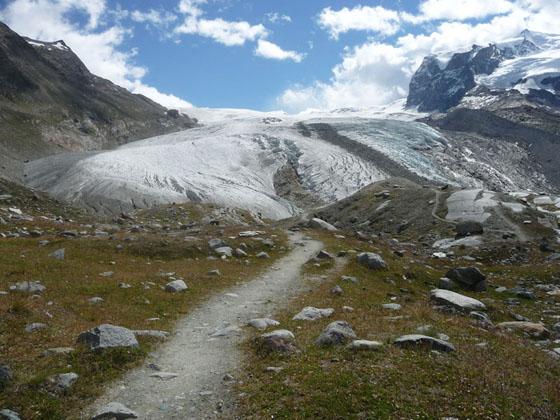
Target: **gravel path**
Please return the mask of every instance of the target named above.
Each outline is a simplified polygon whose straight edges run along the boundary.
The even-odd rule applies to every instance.
[[[174,335],[155,352],[149,356],[144,365],[125,374],[123,379],[111,385],[102,398],[84,412],[84,419],[98,408],[112,401],[120,402],[135,411],[141,419],[190,419],[213,418],[219,416],[232,417],[227,413],[234,413],[235,399],[230,390],[232,381],[224,380],[225,375],[231,375],[235,378],[242,356],[238,344],[243,340],[245,325],[252,318],[267,317],[303,289],[305,285],[300,279],[301,266],[323,248],[321,242],[305,239],[298,233],[290,233],[290,241],[295,247],[287,256],[279,260],[264,274],[242,285],[223,292],[211,298],[178,323]],[[159,372],[149,365],[155,364],[164,372],[176,374],[175,378],[164,380],[150,376]]]

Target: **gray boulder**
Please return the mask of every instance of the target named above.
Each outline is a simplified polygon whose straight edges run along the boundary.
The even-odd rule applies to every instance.
[[[291,319],[295,320],[310,321],[314,321],[326,317],[330,317],[334,312],[334,308],[329,308],[321,309],[313,307],[305,307],[297,314]]]
[[[269,254],[265,252],[261,252],[256,255],[256,257],[260,259],[266,259],[270,258]]]
[[[1,410],[0,411],[0,419],[3,420],[20,420],[20,417],[18,413],[14,411],[7,409],[3,409]]]
[[[454,268],[448,271],[445,277],[451,280],[457,284],[462,288],[466,290],[477,291],[475,292],[485,291],[487,287],[486,277],[478,268],[474,267],[460,267],[458,268]]]
[[[441,289],[435,289],[430,292],[430,300],[437,305],[448,306],[467,312],[470,311],[481,311],[486,310],[486,306],[478,300],[460,294],[452,291]]]
[[[261,335],[256,340],[259,351],[266,354],[277,353],[287,355],[293,354],[299,352],[295,344],[295,337],[293,333],[287,330],[276,330],[269,333]]]
[[[461,238],[469,236],[477,235],[481,235],[484,231],[483,226],[480,222],[472,221],[465,221],[459,223],[455,226],[456,238]]]
[[[114,419],[119,420],[123,420],[133,418],[138,418],[138,415],[133,411],[124,405],[120,403],[116,402],[111,402],[103,407],[92,416],[90,420]]]
[[[394,345],[401,347],[407,348],[412,347],[428,347],[434,350],[445,352],[451,352],[455,351],[455,347],[450,343],[446,341],[436,338],[419,334],[413,334],[409,335],[405,335],[398,338],[394,341]]]
[[[233,253],[233,249],[232,248],[227,246],[223,246],[223,247],[214,248],[214,253],[215,251],[218,255],[228,257],[232,257]]]
[[[327,326],[320,335],[316,341],[316,344],[322,346],[328,346],[345,344],[352,340],[357,339],[357,337],[351,326],[345,321],[334,321]]]
[[[208,244],[210,248],[215,249],[222,247],[227,247],[227,244],[221,239],[217,238],[213,238],[208,241]]]
[[[78,380],[79,376],[78,374],[72,372],[70,373],[66,373],[54,375],[48,378],[48,382],[55,392],[62,392],[66,391],[72,387],[74,383]]]
[[[0,364],[0,390],[6,386],[12,380],[13,376],[12,372],[9,366],[5,364]]]
[[[47,325],[43,323],[30,323],[32,324],[28,324],[25,328],[26,333],[30,333],[41,330],[47,328]]]
[[[175,280],[170,282],[165,286],[165,290],[168,292],[173,293],[185,291],[189,288],[183,280]]]
[[[138,342],[133,332],[126,328],[109,324],[102,324],[102,325],[81,333],[78,337],[77,342],[88,346],[92,350],[101,350],[109,348],[113,348],[128,347],[135,348],[139,346]]]
[[[309,222],[309,224],[308,224],[310,228],[319,229],[330,231],[337,231],[338,229],[324,220],[317,218],[312,218]]]
[[[362,253],[358,254],[357,259],[358,263],[369,268],[373,270],[378,270],[387,269],[386,264],[382,257],[379,254],[367,252]]]
[[[319,259],[323,259],[332,260],[334,259],[333,255],[324,250],[322,250],[317,254],[316,258]]]

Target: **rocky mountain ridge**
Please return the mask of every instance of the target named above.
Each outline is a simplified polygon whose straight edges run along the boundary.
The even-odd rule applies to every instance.
[[[22,162],[66,151],[85,151],[107,149],[135,140],[195,126],[196,121],[177,112],[172,112],[143,96],[133,94],[129,91],[91,73],[83,63],[63,41],[45,42],[22,37],[0,22],[0,174],[14,180],[22,181]]]

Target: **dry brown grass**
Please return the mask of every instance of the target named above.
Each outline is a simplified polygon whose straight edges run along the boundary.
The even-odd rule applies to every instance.
[[[245,241],[250,247],[249,265],[242,260],[208,260],[207,239],[217,234],[217,228],[200,234],[201,241],[187,242],[183,240],[184,234],[134,234],[136,241],[126,241],[124,232],[117,234],[113,240],[92,238],[65,239],[54,236],[47,236],[51,243],[43,248],[38,246],[39,239],[22,238],[0,240],[0,290],[7,290],[11,284],[25,280],[40,280],[48,289],[37,299],[25,294],[10,293],[0,297],[0,361],[10,365],[15,374],[12,384],[0,394],[0,407],[14,409],[26,419],[45,419],[74,418],[79,408],[99,394],[103,384],[117,377],[125,370],[141,362],[145,354],[156,342],[143,338],[139,350],[117,350],[94,354],[79,347],[73,355],[41,357],[43,350],[55,347],[75,347],[77,334],[102,323],[110,323],[133,329],[154,329],[171,331],[176,320],[210,295],[233,285],[247,281],[267,267],[284,253],[285,235],[280,231],[268,231],[266,237],[276,235],[277,248],[266,251],[273,257],[269,260],[255,259],[254,255],[265,248],[251,239],[228,239],[242,229],[225,227],[224,238],[233,246]],[[44,385],[45,378],[52,374],[72,371],[79,374],[80,378],[70,393],[60,395],[50,394]],[[168,280],[159,274],[173,272],[185,279],[190,289],[186,293],[176,294],[167,293],[162,288]],[[25,326],[32,322],[42,322],[48,325],[47,329],[31,333],[24,332]],[[66,248],[65,261],[52,260],[48,255],[58,248]],[[92,305],[87,300],[95,296],[103,297],[104,303]],[[218,277],[207,275],[212,269],[219,269],[222,275]],[[132,287],[128,289],[119,288],[119,283],[129,283]],[[112,270],[114,275],[108,278],[99,275]],[[160,318],[156,321],[147,321],[151,318]],[[123,246],[122,250],[116,249],[119,244]]]

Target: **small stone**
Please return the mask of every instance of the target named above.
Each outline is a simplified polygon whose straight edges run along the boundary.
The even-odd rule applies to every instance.
[[[208,275],[211,276],[221,276],[221,274],[220,270],[216,269],[214,270],[212,270],[208,272]]]
[[[4,388],[12,379],[13,378],[13,374],[9,366],[5,364],[0,363],[0,390]]]
[[[208,244],[211,249],[215,249],[223,247],[227,247],[227,245],[223,240],[218,238],[213,238],[215,239],[210,239],[208,242]]]
[[[110,271],[106,271],[108,272],[103,272],[99,274],[102,277],[112,277],[114,274],[114,272]]]
[[[50,348],[46,350],[41,353],[41,356],[46,357],[51,356],[62,355],[66,355],[74,352],[75,350],[74,348],[70,347],[59,347],[57,348]]]
[[[235,256],[239,258],[244,258],[248,256],[248,255],[245,251],[240,248],[236,248],[236,250],[234,252]]]
[[[48,378],[49,384],[53,387],[55,392],[62,392],[66,391],[72,387],[74,383],[78,380],[79,376],[78,374],[72,372],[70,373],[66,373],[54,375]]]
[[[337,228],[325,221],[321,219],[317,218],[312,218],[309,222],[309,224],[308,224],[310,228],[319,229],[325,230],[333,232],[338,230]]]
[[[30,323],[32,324],[28,324],[25,328],[25,331],[28,333],[36,332],[37,331],[47,328],[47,325],[43,323]]]
[[[310,321],[315,321],[322,318],[326,317],[330,317],[334,312],[334,308],[329,308],[321,309],[313,307],[305,307],[297,314],[292,318],[293,320]]]
[[[395,340],[394,345],[401,347],[419,347],[426,346],[432,348],[430,349],[446,352],[450,352],[455,351],[454,346],[449,342],[428,336],[423,335],[419,334],[414,334],[410,335],[405,335],[400,337]]]
[[[376,253],[372,253],[366,252],[368,253],[361,253],[357,255],[357,259],[358,263],[367,267],[373,270],[378,270],[387,269],[386,264],[382,257]]]
[[[256,255],[256,257],[260,259],[266,259],[270,258],[269,254],[265,252],[261,252]]]
[[[285,369],[281,367],[275,367],[269,366],[271,367],[266,367],[264,370],[265,372],[278,373]]]
[[[383,343],[377,341],[361,340],[354,340],[350,343],[349,347],[350,349],[355,351],[374,350],[378,350],[383,347]]]
[[[272,326],[276,326],[280,324],[278,321],[268,318],[256,318],[256,319],[249,320],[248,325],[259,330],[263,330],[268,328]]]
[[[354,308],[350,306],[343,306],[342,309],[342,311],[346,313],[350,313],[354,311]]]
[[[331,254],[324,250],[322,250],[317,254],[316,258],[319,259],[324,259],[333,260],[334,258]]]
[[[351,326],[347,322],[343,321],[334,321],[327,326],[323,331],[316,341],[316,344],[320,346],[327,346],[344,344],[352,340],[357,339],[357,337]]]
[[[497,324],[497,328],[504,330],[522,331],[527,334],[532,338],[539,339],[545,339],[550,337],[550,331],[545,328],[543,324],[521,321],[513,321],[511,322],[504,322]]]
[[[93,298],[89,298],[88,301],[91,304],[99,304],[104,302],[104,299],[100,297],[91,297]]]
[[[34,294],[41,293],[45,291],[46,287],[42,285],[40,281],[23,281],[16,284],[10,287],[10,290],[18,292]]]
[[[49,253],[49,257],[56,259],[61,261],[65,259],[65,250],[66,249],[63,248],[59,249],[50,254]]]
[[[223,257],[232,257],[233,253],[233,249],[230,247],[225,246],[223,247],[215,248],[214,251],[219,255]]]
[[[90,420],[105,420],[103,419],[111,420],[109,419],[123,420],[133,418],[138,418],[138,415],[133,411],[124,405],[120,403],[116,402],[111,402],[100,409]]]
[[[341,276],[341,280],[343,281],[350,282],[356,284],[358,283],[358,279],[356,277],[348,276]]]
[[[163,381],[171,380],[172,379],[177,378],[179,375],[177,373],[169,372],[163,372],[159,371],[161,372],[157,372],[150,375],[150,377],[159,379]]]
[[[266,353],[281,353],[287,355],[298,352],[298,350],[294,343],[295,337],[293,333],[287,330],[276,330],[262,335],[256,339],[259,351]]]
[[[335,295],[339,296],[343,294],[343,289],[338,285],[336,285],[332,290],[331,288],[331,292],[334,296]]]
[[[186,291],[189,288],[183,280],[175,280],[166,284],[165,289],[167,292],[174,293]]]
[[[400,310],[403,307],[399,304],[395,303],[387,303],[389,304],[384,304],[382,305],[383,309],[391,310],[396,311]]]

